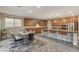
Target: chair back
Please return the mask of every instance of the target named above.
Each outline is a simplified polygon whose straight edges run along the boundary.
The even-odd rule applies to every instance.
[[[28,38],[29,42],[30,41],[34,39],[34,34],[33,33],[29,33]]]
[[[11,31],[10,34],[13,40],[16,40],[15,36]]]

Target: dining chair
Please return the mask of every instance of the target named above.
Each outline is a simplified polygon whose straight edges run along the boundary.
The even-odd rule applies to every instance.
[[[34,33],[29,33],[28,36],[28,41],[31,41],[32,42],[34,38]]]
[[[10,33],[12,40],[13,38],[14,43],[16,43],[23,44],[24,40],[24,38],[17,35],[14,35],[11,31]]]

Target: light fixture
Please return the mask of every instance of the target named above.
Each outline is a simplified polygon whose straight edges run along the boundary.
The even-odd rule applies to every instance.
[[[40,27],[38,22],[36,25],[36,27]]]
[[[67,12],[70,14],[73,12],[71,11]]]
[[[40,8],[40,6],[35,6],[38,8]]]
[[[58,21],[55,20],[54,22],[56,23]]]
[[[71,14],[71,16],[74,16],[74,14]]]
[[[32,13],[32,10],[29,10],[29,13]]]
[[[67,20],[62,20],[65,22]]]

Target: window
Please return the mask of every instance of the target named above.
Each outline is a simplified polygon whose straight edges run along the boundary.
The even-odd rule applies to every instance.
[[[14,27],[14,19],[10,18],[5,18],[5,27]]]
[[[21,27],[22,26],[22,22],[21,19],[15,19],[15,27]]]
[[[20,19],[9,18],[5,18],[5,27],[21,27],[22,25],[22,20]]]

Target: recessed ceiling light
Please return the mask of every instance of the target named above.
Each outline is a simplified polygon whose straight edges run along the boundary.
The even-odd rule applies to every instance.
[[[71,16],[74,16],[74,14],[71,14]]]
[[[40,6],[35,6],[38,8],[40,8]]]
[[[67,12],[70,14],[73,12],[71,11]]]
[[[32,13],[32,10],[29,10],[29,13]]]
[[[54,20],[55,23],[58,21]]]
[[[67,20],[62,20],[65,22]]]
[[[61,16],[58,14],[56,14],[56,16]]]

